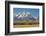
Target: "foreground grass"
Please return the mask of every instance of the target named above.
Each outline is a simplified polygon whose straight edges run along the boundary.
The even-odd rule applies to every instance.
[[[22,28],[33,27],[39,27],[39,24],[34,25],[36,24],[32,25],[14,25],[14,28]]]
[[[39,21],[37,21],[27,20],[19,21],[21,20],[18,21],[14,21],[13,25],[14,23],[14,28],[21,28],[32,27],[38,27],[39,25]]]

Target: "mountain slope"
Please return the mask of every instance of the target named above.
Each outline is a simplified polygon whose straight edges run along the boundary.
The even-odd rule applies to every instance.
[[[27,12],[24,12],[14,17],[14,20],[36,20],[31,14]]]

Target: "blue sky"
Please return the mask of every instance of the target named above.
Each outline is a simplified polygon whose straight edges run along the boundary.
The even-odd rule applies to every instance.
[[[13,14],[15,15],[20,13],[24,11],[29,12],[32,16],[37,17],[39,16],[39,9],[31,8],[13,8]]]

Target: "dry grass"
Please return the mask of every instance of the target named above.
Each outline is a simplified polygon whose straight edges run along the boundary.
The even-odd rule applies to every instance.
[[[23,20],[25,21],[16,21],[12,24],[14,24],[14,28],[18,28],[29,27],[38,27],[39,25],[39,21],[30,21],[32,20],[27,21]]]
[[[39,27],[39,24],[35,24],[37,25],[14,25],[14,28],[21,28],[32,27]]]

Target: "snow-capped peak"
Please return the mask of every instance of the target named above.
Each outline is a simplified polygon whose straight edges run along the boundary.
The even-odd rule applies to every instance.
[[[18,18],[28,17],[27,16],[31,14],[28,12],[24,12],[22,13],[19,15],[18,14]]]

